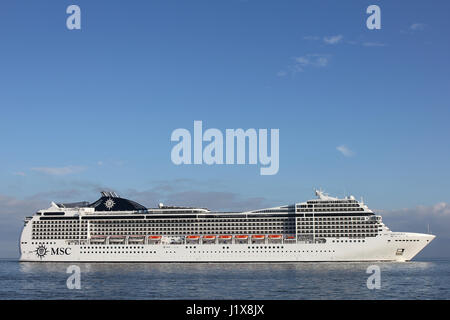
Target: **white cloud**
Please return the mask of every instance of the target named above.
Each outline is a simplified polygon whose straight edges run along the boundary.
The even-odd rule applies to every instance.
[[[414,208],[407,208],[396,210],[385,211],[386,214],[390,216],[404,217],[406,220],[408,216],[423,217],[446,217],[450,218],[450,204],[444,202],[440,202],[430,206],[424,206],[420,205]]]
[[[426,25],[422,23],[415,23],[411,25],[409,29],[413,31],[421,31],[425,29]]]
[[[328,65],[330,59],[329,55],[319,54],[308,54],[308,55],[296,57],[294,59],[295,62],[294,69],[298,71],[303,71],[303,68],[306,67],[310,66],[315,67],[324,67]]]
[[[331,55],[327,54],[319,54],[316,53],[312,54],[308,54],[303,56],[295,57],[293,58],[294,62],[293,64],[287,67],[287,71],[283,70],[277,72],[277,77],[283,77],[290,73],[294,75],[299,72],[303,72],[307,68],[322,68],[327,66],[330,61]]]
[[[305,36],[304,35],[303,40],[314,41],[318,41],[322,39],[325,44],[336,44],[341,42],[344,38],[344,36],[340,34],[339,35],[327,36],[325,36],[322,38],[318,36]]]
[[[323,38],[316,36],[304,36],[302,40],[317,41],[322,39],[324,44],[335,45],[333,44],[343,43],[351,45],[355,45],[360,44],[364,46],[372,47],[379,46],[385,46],[385,44],[384,43],[376,42],[367,42],[361,43],[357,41],[353,40],[345,40],[344,42],[344,36],[342,34],[331,36],[324,36]],[[423,24],[414,24],[409,28],[412,30],[421,30],[426,26]]]
[[[327,66],[329,61],[328,57],[324,56],[318,56],[315,61],[314,64],[315,65],[319,67],[323,67]]]
[[[335,148],[344,155],[344,156],[349,157],[353,156],[355,154],[354,151],[353,151],[346,146],[345,145],[341,145]]]
[[[306,56],[302,56],[300,57],[296,57],[295,59],[296,63],[301,64],[299,65],[305,66],[310,64],[310,62],[309,58],[305,57]]]
[[[326,44],[336,44],[342,41],[343,37],[343,35],[338,35],[334,36],[324,37],[324,39],[323,39]]]
[[[442,202],[435,204],[432,208],[432,212],[436,214],[447,215],[445,216],[450,216],[450,205],[444,202]]]
[[[326,67],[329,63],[331,55],[325,54],[308,54],[303,56],[293,57],[294,63],[287,67],[287,71],[283,70],[279,71],[277,74],[278,77],[283,77],[290,73],[293,75],[300,72],[304,72],[306,68],[321,68]]]
[[[13,175],[22,176],[26,176],[26,173],[21,171],[17,171],[19,172],[13,172]]]
[[[85,170],[85,168],[83,167],[78,166],[74,166],[68,165],[70,166],[60,167],[36,167],[31,169],[31,170],[43,173],[45,174],[58,176],[61,175],[67,175],[81,172]]]

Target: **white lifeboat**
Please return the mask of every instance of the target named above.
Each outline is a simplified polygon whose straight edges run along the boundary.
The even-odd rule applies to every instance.
[[[109,242],[112,243],[121,243],[125,241],[125,236],[119,235],[112,235],[111,237],[110,235]]]
[[[106,238],[106,236],[102,235],[93,235],[92,237],[91,235],[90,241],[93,242],[97,243],[101,243],[105,242]]]

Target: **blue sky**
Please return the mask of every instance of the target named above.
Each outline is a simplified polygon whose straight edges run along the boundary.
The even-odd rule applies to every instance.
[[[339,196],[349,193],[363,197],[371,208],[387,211],[449,203],[450,173],[449,122],[450,118],[449,3],[445,1],[325,1],[101,1],[7,1],[0,3],[0,109],[0,203],[3,207],[1,228],[11,230],[4,241],[13,241],[22,219],[49,201],[96,200],[98,188],[110,188],[122,194],[135,196],[148,205],[156,205],[158,201],[213,202],[219,199],[216,209],[234,209],[238,206],[274,205],[304,201],[312,197],[312,188],[316,186]],[[280,170],[276,176],[260,176],[257,166],[175,166],[170,159],[172,131],[178,128],[193,130],[193,120],[202,120],[205,128],[276,128],[280,129]],[[71,4],[79,5],[82,12],[82,30],[69,31],[66,27],[66,8]],[[366,29],[366,9],[371,3],[381,6],[382,30]]]

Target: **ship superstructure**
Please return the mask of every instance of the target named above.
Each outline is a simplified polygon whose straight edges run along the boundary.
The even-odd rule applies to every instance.
[[[21,261],[171,262],[244,262],[323,261],[409,261],[434,239],[435,235],[391,231],[383,224],[381,216],[377,215],[362,202],[351,196],[340,199],[332,197],[316,189],[317,199],[290,205],[243,212],[216,212],[203,208],[168,206],[161,204],[156,208],[147,208],[134,201],[122,198],[113,192],[101,192],[101,198],[93,203],[83,202],[67,204],[52,203],[50,208],[38,211],[34,216],[26,218],[20,241]]]

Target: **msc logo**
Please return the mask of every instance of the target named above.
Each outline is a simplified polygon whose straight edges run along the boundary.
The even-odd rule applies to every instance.
[[[42,260],[50,251],[50,255],[70,255],[71,253],[71,248],[51,248],[49,251],[46,246],[41,244],[41,245],[38,246],[34,252],[36,253],[36,255]]]
[[[38,257],[42,260],[42,258],[43,258],[47,255],[48,251],[48,250],[44,245],[40,245],[36,248],[35,252]]]
[[[71,248],[51,248],[51,255],[70,255],[70,252]]]

